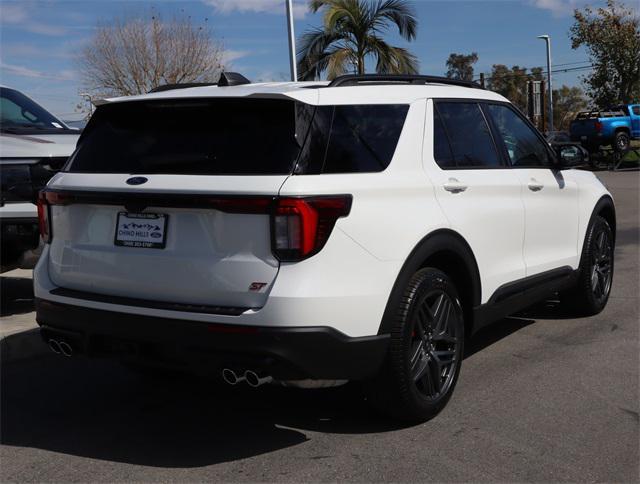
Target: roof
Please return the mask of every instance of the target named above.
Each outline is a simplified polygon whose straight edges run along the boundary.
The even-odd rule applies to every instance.
[[[314,105],[353,104],[371,104],[410,103],[418,99],[431,98],[461,98],[506,101],[503,96],[490,91],[474,88],[434,83],[424,84],[372,84],[329,87],[329,81],[308,81],[304,82],[279,82],[255,83],[232,86],[204,86],[162,91],[148,94],[107,99],[98,101],[97,105],[109,103],[149,100],[220,97],[259,98],[280,98],[291,99]]]

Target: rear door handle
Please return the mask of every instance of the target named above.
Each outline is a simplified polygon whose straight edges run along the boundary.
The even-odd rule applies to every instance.
[[[443,187],[446,191],[456,194],[454,193],[459,193],[463,192],[468,188],[467,185],[462,184],[458,179],[454,178],[449,178],[449,179],[443,186]]]
[[[544,187],[544,185],[537,181],[535,178],[531,178],[528,187],[530,190],[536,192],[542,190]]]

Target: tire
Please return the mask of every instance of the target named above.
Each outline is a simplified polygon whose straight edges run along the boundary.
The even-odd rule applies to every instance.
[[[618,131],[615,135],[612,147],[616,152],[621,153],[626,153],[630,148],[630,137],[628,133],[624,131]]]
[[[462,361],[464,341],[464,319],[456,288],[446,274],[439,270],[431,268],[424,268],[415,273],[408,284],[397,306],[391,331],[390,345],[385,362],[377,377],[365,385],[368,400],[378,410],[396,419],[414,422],[426,421],[439,413],[450,399],[457,381]]]
[[[577,284],[567,293],[568,307],[576,314],[582,316],[591,316],[600,313],[606,305],[611,291],[614,269],[614,244],[612,231],[606,220],[599,216],[595,216],[588,227],[581,257]]]

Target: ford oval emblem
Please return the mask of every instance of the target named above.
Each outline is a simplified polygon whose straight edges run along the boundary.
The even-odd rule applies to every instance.
[[[133,177],[126,180],[126,183],[130,185],[140,185],[145,183],[149,180],[145,177]]]

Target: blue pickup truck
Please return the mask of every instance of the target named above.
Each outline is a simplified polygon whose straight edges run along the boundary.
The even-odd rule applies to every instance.
[[[621,105],[609,111],[589,111],[579,113],[571,123],[570,130],[571,140],[579,142],[590,152],[597,152],[601,146],[611,145],[614,150],[624,153],[629,150],[632,139],[640,139],[640,104]]]

